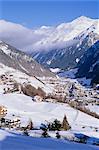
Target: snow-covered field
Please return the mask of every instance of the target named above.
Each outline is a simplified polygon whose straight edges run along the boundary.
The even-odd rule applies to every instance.
[[[35,127],[40,127],[40,124],[45,122],[48,121],[53,121],[56,119],[62,121],[65,114],[66,114],[68,120],[72,128],[73,133],[74,132],[81,133],[87,134],[86,135],[99,138],[99,136],[98,132],[95,132],[95,128],[99,128],[99,119],[97,119],[79,111],[70,107],[69,105],[65,104],[56,103],[44,102],[34,102],[31,97],[26,96],[22,94],[4,94],[6,95],[1,94],[0,97],[0,104],[1,104],[7,107],[8,111],[7,118],[11,118],[13,115],[14,113],[15,117],[19,117],[21,120],[22,125],[24,126],[27,124],[28,124],[29,119],[32,119],[33,123]],[[85,128],[83,129],[82,127],[84,126]]]

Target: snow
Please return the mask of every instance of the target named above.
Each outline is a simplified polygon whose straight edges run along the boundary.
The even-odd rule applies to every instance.
[[[57,73],[61,70],[58,68],[50,68],[50,69],[53,73]]]
[[[79,111],[70,107],[69,105],[65,104],[58,103],[44,102],[34,102],[31,97],[26,96],[22,94],[1,94],[0,97],[0,104],[4,105],[8,110],[7,118],[11,118],[12,113],[13,114],[21,119],[21,122],[24,126],[24,122],[26,124],[30,118],[31,118],[33,122],[36,127],[40,127],[40,124],[45,122],[46,121],[53,121],[57,118],[58,120],[62,121],[65,114],[66,114],[68,120],[71,126],[73,131],[76,132],[81,133],[82,130],[82,133],[86,133],[86,131],[88,135],[94,136],[99,138],[99,137],[98,133],[93,130],[95,129],[94,128],[99,127],[99,120],[86,114]],[[82,129],[83,126],[85,126],[85,129]],[[93,129],[90,129],[90,125],[92,127]]]
[[[23,136],[14,132],[10,132],[6,131],[0,129],[0,149],[3,150],[30,150],[34,149],[32,150],[55,150],[55,149],[59,150],[63,150],[67,149],[70,150],[74,149],[75,150],[80,150],[78,149],[82,150],[86,149],[87,150],[98,150],[98,147],[90,145],[86,145],[82,144],[72,143],[65,140],[59,140],[48,138],[36,138]]]
[[[47,64],[50,65],[51,63],[50,59],[48,62],[47,60]]]
[[[61,77],[67,77],[72,79],[75,78],[75,74],[76,74],[78,69],[76,67],[75,69],[71,69],[67,71],[62,71],[64,72],[59,71],[61,72],[57,74]]]
[[[79,58],[76,58],[76,63],[80,62],[79,61]]]
[[[1,49],[2,49],[5,54],[9,54],[10,52],[10,50],[8,50],[8,45],[2,45],[1,43],[0,48]]]
[[[99,106],[97,105],[88,104],[90,105],[86,106],[86,108],[87,108],[93,112],[97,112],[95,113],[99,114]]]
[[[91,80],[92,79],[86,79],[86,77],[82,77],[84,78],[78,78],[77,80],[83,85],[85,85],[90,86]]]

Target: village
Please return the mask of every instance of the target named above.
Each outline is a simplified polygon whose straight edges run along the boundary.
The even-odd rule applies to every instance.
[[[8,96],[12,95],[11,98],[17,93],[17,97],[23,95],[29,96],[31,99],[31,106],[34,105],[33,107],[34,109],[35,105],[41,104],[41,106],[49,104],[49,108],[53,103],[53,107],[58,105],[61,107],[65,106],[65,110],[67,107],[67,113],[63,113],[65,114],[59,120],[57,117],[52,120],[43,119],[43,121],[40,121],[39,126],[35,125],[35,119],[31,119],[31,117],[28,117],[28,112],[24,110],[23,113],[14,112],[11,108],[12,113],[8,108],[12,106],[8,105],[3,105],[0,101],[0,127],[1,129],[5,129],[14,130],[22,134],[27,136],[40,137],[48,137],[63,138],[69,139],[67,133],[66,134],[64,138],[64,134],[64,131],[71,131],[71,125],[73,129],[74,128],[71,123],[70,119],[68,123],[68,108],[73,109],[73,111],[76,111],[75,117],[75,126],[77,126],[76,124],[76,120],[79,113],[79,111],[96,119],[99,119],[99,115],[98,112],[92,110],[89,106],[91,104],[94,108],[94,106],[98,108],[99,102],[99,97],[98,90],[96,89],[88,88],[81,85],[78,81],[74,80],[58,78],[40,78],[30,77],[26,75],[24,77],[24,74],[20,74],[20,76],[18,76],[14,73],[5,73],[0,76],[0,90],[1,96]],[[68,140],[72,140],[76,142],[81,142],[86,143],[86,142],[89,138],[89,136],[85,136],[83,133],[79,138],[78,135],[73,134],[71,138]],[[92,128],[92,130],[96,133],[98,133],[99,129],[97,126],[94,127],[83,125],[79,127],[83,130]],[[10,97],[9,97],[5,99],[10,102]],[[17,106],[16,104],[15,109],[18,109],[18,104]],[[23,101],[23,106],[25,103],[25,101]],[[97,140],[96,139],[96,144],[98,144]],[[32,116],[32,118],[35,118],[35,116]],[[23,115],[27,115],[26,119],[25,116]],[[11,104],[12,105],[13,104],[13,100]],[[30,109],[32,110],[32,106]],[[3,103],[6,104],[6,102]],[[31,114],[33,113],[32,111]]]

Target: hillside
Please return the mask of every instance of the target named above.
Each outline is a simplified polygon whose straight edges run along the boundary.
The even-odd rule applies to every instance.
[[[84,147],[90,149],[90,148],[94,149],[98,149],[94,145],[94,147],[90,145],[91,144],[96,141],[98,142],[99,140],[98,130],[96,133],[96,129],[99,130],[98,123],[99,125],[99,120],[86,114],[72,108],[68,105],[66,104],[46,102],[37,102],[33,101],[31,97],[26,96],[22,94],[6,94],[4,95],[0,95],[0,104],[1,104],[7,107],[8,113],[6,117],[4,118],[15,120],[13,119],[19,118],[21,123],[19,127],[25,127],[28,123],[30,118],[31,119],[32,119],[34,130],[32,130],[28,131],[30,136],[29,137],[23,136],[23,132],[20,130],[16,130],[16,128],[12,128],[11,130],[6,129],[8,128],[2,129],[0,129],[0,143],[2,147],[2,150],[3,150],[4,147],[4,150],[8,148],[3,144],[7,144],[9,146],[10,150],[11,148],[10,144],[12,143],[16,146],[16,150],[19,146],[21,149],[23,145],[27,147],[24,141],[27,139],[27,144],[29,141],[30,145],[31,146],[27,148],[34,148],[36,145],[37,149],[39,149],[39,145],[37,142],[36,144],[30,143],[35,141],[41,141],[40,148],[46,147],[44,146],[46,145],[41,142],[47,143],[47,147],[50,142],[56,145],[52,145],[50,146],[51,150],[55,148],[60,148],[59,146],[57,147],[57,143],[63,146],[63,150],[64,150],[65,147],[70,146],[67,148],[71,150],[73,145],[75,146],[75,149],[79,149],[79,146],[81,145],[82,149],[83,150]],[[71,126],[71,130],[67,131],[60,131],[60,134],[64,140],[57,141],[55,138],[55,132],[51,131],[48,132],[51,137],[50,139],[40,138],[42,136],[42,132],[40,129],[41,123],[45,123],[45,124],[52,121],[57,118],[58,120],[62,121],[64,114],[66,114],[69,122]],[[76,135],[77,134],[82,134],[87,136],[90,138],[89,141],[89,145],[84,145],[78,144],[70,142]],[[67,143],[66,139],[70,140]],[[16,141],[15,142],[15,143],[12,142]],[[64,147],[63,145],[64,142]]]
[[[96,83],[97,85],[99,82],[99,41],[97,41],[93,46],[88,49],[78,64],[78,71],[76,75],[78,77],[86,77],[92,79],[92,84]]]
[[[48,70],[44,69],[44,67],[43,67],[39,64],[31,57],[23,52],[22,52],[8,44],[4,42],[0,41],[0,63],[2,63],[4,65],[20,71],[27,74],[31,76],[41,76],[39,77],[47,76],[54,77],[55,75]]]

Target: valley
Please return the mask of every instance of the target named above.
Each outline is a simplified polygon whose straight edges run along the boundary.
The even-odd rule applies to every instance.
[[[13,134],[21,138],[24,134],[24,130],[21,128],[25,128],[28,124],[31,119],[33,123],[33,129],[31,130],[27,129],[27,131],[30,137],[35,139],[31,139],[32,140],[38,140],[35,138],[41,137],[43,132],[40,128],[44,123],[47,127],[47,124],[52,122],[56,119],[58,119],[61,123],[65,114],[70,125],[71,129],[67,131],[62,130],[58,131],[60,135],[62,140],[64,139],[66,140],[78,142],[79,140],[80,139],[75,136],[85,135],[89,137],[88,138],[87,142],[91,144],[88,145],[98,144],[99,140],[98,131],[99,133],[99,118],[94,117],[96,113],[98,117],[99,112],[98,109],[99,101],[99,97],[98,90],[96,90],[92,88],[82,86],[76,79],[62,78],[57,77],[53,78],[46,77],[46,78],[37,77],[33,77],[21,72],[11,68],[1,65],[0,72],[0,105],[6,106],[7,110],[7,115],[4,117],[9,121],[10,119],[12,123],[15,120],[20,120],[20,122],[13,123],[8,125],[9,126],[3,125],[3,127],[1,123],[1,127],[0,131],[5,133],[5,135],[9,135],[12,140],[12,138]],[[51,131],[47,131],[52,140],[52,144],[56,138],[56,133],[55,131]],[[94,116],[86,111],[79,110],[76,106],[81,109],[85,107],[87,109],[91,111],[89,112],[95,112]],[[31,90],[34,90],[39,88],[43,89],[42,90],[42,94],[40,89],[38,93],[32,92],[31,94]],[[25,94],[22,87],[23,85],[26,91]],[[29,91],[26,85],[29,85],[30,89]],[[62,143],[63,143],[67,141],[62,141]],[[50,138],[48,141],[50,142]],[[43,141],[43,139],[40,140]],[[21,146],[20,143],[19,146]],[[5,140],[4,143],[6,142]],[[2,148],[2,143],[1,146]]]
[[[5,37],[0,36],[0,106],[0,150],[39,150],[66,150],[64,149],[73,150],[71,149],[80,150],[99,150],[99,30],[97,25],[99,21],[99,19],[92,19],[82,16],[70,22],[61,24],[55,27],[48,27],[44,26],[32,31],[22,26],[12,23],[4,21],[0,21],[0,25],[4,24],[6,28],[8,24],[12,29],[10,34],[13,34],[13,27],[17,27],[17,31],[20,29],[27,33],[31,33],[30,37],[39,36],[39,40],[32,44],[32,50],[25,52],[24,48],[20,50],[20,47],[16,48],[17,47],[15,43],[11,42]],[[20,41],[18,41],[18,45],[20,45]]]

